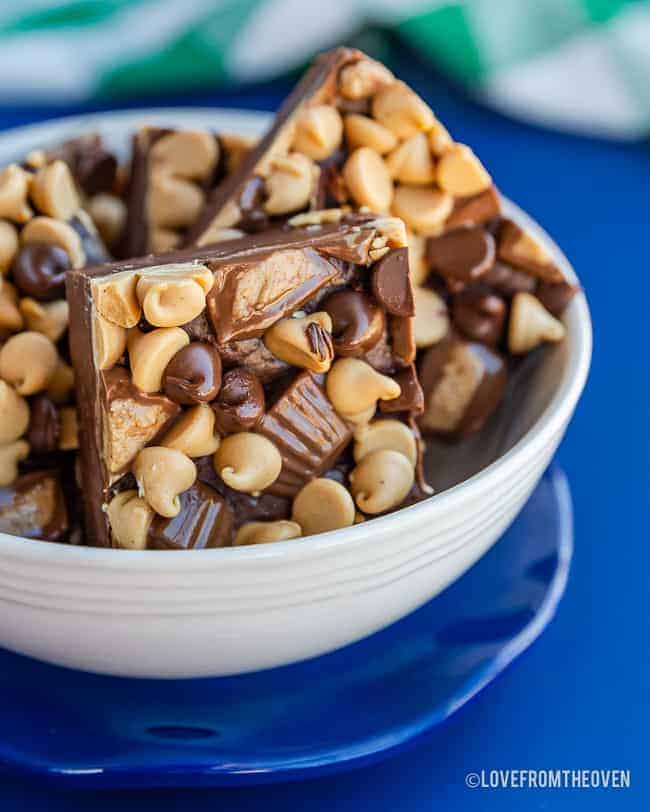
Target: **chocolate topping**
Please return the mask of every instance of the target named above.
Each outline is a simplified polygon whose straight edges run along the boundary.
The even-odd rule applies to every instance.
[[[361,291],[349,290],[342,290],[332,294],[322,303],[322,308],[332,317],[332,334],[335,353],[343,357],[360,355],[374,347],[384,334],[385,324],[384,314],[371,297]]]
[[[21,476],[11,486],[0,488],[0,531],[29,538],[50,541],[59,541],[63,539],[68,530],[68,520],[65,500],[57,473],[53,471],[40,471]]]
[[[297,308],[315,292],[333,278],[337,271],[336,267],[310,248],[271,251],[266,256],[247,262],[215,267],[215,282],[208,296],[208,312],[219,343],[224,344],[232,340],[258,337],[277,320]]]
[[[101,192],[111,192],[115,181],[117,169],[117,161],[114,155],[106,150],[99,135],[95,134],[88,134],[66,141],[59,147],[48,152],[48,161],[60,159],[67,163],[75,179],[86,195],[92,196]]]
[[[408,367],[399,371],[394,375],[395,381],[400,385],[401,393],[398,397],[391,400],[380,400],[379,407],[381,412],[387,414],[402,412],[407,412],[413,415],[418,415],[422,413],[424,409],[424,397],[421,385],[420,385],[414,365]]]
[[[221,385],[221,358],[216,348],[209,344],[196,341],[185,346],[175,354],[167,366],[163,374],[163,389],[166,395],[174,402],[178,404],[187,405],[214,400],[218,393]]]
[[[328,470],[351,439],[351,431],[335,411],[317,378],[309,372],[303,372],[297,376],[264,417],[259,431],[275,444],[283,457],[283,466],[280,476],[268,491],[273,494],[292,498],[304,484]]]
[[[254,174],[243,186],[239,195],[239,206],[241,213],[241,220],[238,225],[244,230],[252,233],[262,231],[268,227],[269,223],[269,219],[263,208],[264,198],[264,188],[265,182],[263,178]]]
[[[500,259],[533,275],[544,281],[556,283],[564,281],[563,275],[552,260],[534,238],[513,221],[505,219],[500,222],[497,241],[497,252]]]
[[[477,431],[483,426],[502,400],[507,380],[507,367],[503,357],[482,344],[465,341],[452,333],[445,339],[427,350],[419,363],[419,376],[425,399],[425,410],[419,421],[422,428],[444,436],[455,438],[464,437]]]
[[[30,404],[30,420],[27,438],[31,452],[38,454],[48,454],[57,450],[60,430],[60,422],[57,406],[45,395],[41,394],[34,397]]]
[[[492,268],[482,277],[481,282],[486,285],[494,289],[506,297],[511,298],[518,292],[534,292],[537,284],[536,279],[527,273],[513,268],[497,260]]]
[[[552,283],[542,281],[538,286],[536,292],[536,296],[548,311],[553,315],[557,317],[562,314],[575,294],[580,290],[579,287],[572,285],[567,282]]]
[[[471,197],[457,198],[454,202],[454,207],[445,224],[448,229],[454,229],[460,226],[472,226],[487,223],[500,215],[500,200],[496,187],[492,186],[485,191]]]
[[[246,366],[264,385],[287,372],[289,365],[272,354],[260,337],[238,341],[233,341],[219,347],[224,367]]]
[[[106,445],[104,456],[108,470],[112,473],[122,473],[140,450],[166,429],[170,422],[179,413],[179,406],[163,395],[147,394],[140,392],[132,383],[127,371],[121,367],[116,367],[102,374],[107,424],[104,431],[104,438]]]
[[[22,293],[39,301],[48,301],[63,298],[65,294],[65,272],[71,268],[71,262],[68,253],[62,248],[53,244],[39,243],[32,243],[22,247],[14,261],[12,269],[12,275],[14,283]]]
[[[452,311],[454,323],[469,339],[495,346],[500,342],[502,335],[508,308],[504,299],[493,293],[483,285],[472,288],[467,288],[453,298]]]
[[[259,380],[251,370],[244,368],[236,368],[224,373],[221,389],[217,399],[212,406],[215,416],[215,423],[217,430],[222,436],[241,431],[250,431],[258,425],[264,415],[265,407],[265,399],[264,390]]]
[[[149,528],[147,538],[147,549],[186,550],[229,546],[232,540],[234,519],[232,510],[224,498],[213,488],[199,481],[179,496],[180,504],[180,512],[173,518],[167,519],[156,514]]]
[[[372,289],[375,297],[388,313],[403,317],[411,317],[415,313],[413,297],[409,275],[408,248],[399,248],[391,251],[383,257],[374,265],[372,277]]]
[[[446,233],[438,237],[430,238],[427,242],[427,259],[433,270],[443,276],[451,291],[461,291],[467,284],[477,280],[493,267],[495,256],[495,241],[491,234],[482,227],[462,227]]]

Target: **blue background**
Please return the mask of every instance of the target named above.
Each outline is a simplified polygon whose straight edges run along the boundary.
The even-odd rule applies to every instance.
[[[594,322],[595,342],[593,368],[585,393],[558,456],[571,484],[575,508],[576,551],[568,589],[557,617],[539,641],[476,699],[414,747],[387,761],[351,773],[302,783],[237,790],[173,790],[119,793],[58,792],[31,782],[5,779],[0,787],[0,809],[123,810],[222,809],[272,812],[281,809],[339,810],[454,809],[460,810],[647,809],[650,805],[650,780],[647,773],[650,666],[647,599],[650,552],[647,518],[650,489],[650,434],[648,424],[650,297],[650,150],[647,144],[624,145],[554,133],[513,122],[478,106],[430,76],[411,60],[399,73],[427,99],[458,140],[473,144],[504,192],[544,225],[571,259],[586,289]],[[632,770],[631,791],[533,791],[466,789],[463,776],[472,769],[515,768],[623,768]],[[177,98],[132,100],[132,106],[187,104],[275,109],[290,86],[280,82],[243,91]],[[56,116],[104,108],[0,109],[0,126],[4,128]]]

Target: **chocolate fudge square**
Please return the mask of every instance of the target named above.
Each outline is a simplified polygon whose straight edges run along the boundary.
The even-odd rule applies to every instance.
[[[400,219],[372,215],[312,212],[292,219],[282,228],[205,248],[191,249],[73,272],[66,278],[71,312],[71,347],[77,379],[87,543],[114,547],[180,549],[256,543],[297,537],[346,526],[417,501],[429,492],[421,476],[421,448],[415,420],[424,403],[414,367],[413,300],[409,278],[405,230]]]
[[[425,101],[383,65],[355,49],[338,48],[318,57],[283,105],[268,133],[239,169],[214,191],[188,238],[200,246],[243,232],[257,232],[300,212],[326,208],[370,209],[400,217],[407,226],[410,270],[416,302],[415,334],[425,402],[420,424],[422,431],[455,440],[481,430],[503,400],[510,371],[522,355],[563,337],[564,330],[558,318],[577,288],[566,281],[533,235],[502,216],[500,197],[489,173],[469,146],[456,142]]]

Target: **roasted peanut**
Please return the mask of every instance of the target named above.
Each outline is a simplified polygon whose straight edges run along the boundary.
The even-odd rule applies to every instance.
[[[141,333],[137,330],[130,333],[127,341],[133,382],[137,388],[146,393],[152,393],[161,391],[162,385],[162,376],[167,365],[174,355],[183,347],[189,344],[189,335],[179,327],[170,327],[157,329],[145,334]]]
[[[10,267],[18,251],[19,245],[18,231],[13,224],[5,220],[0,220],[0,277],[5,275]]]
[[[74,373],[72,367],[67,364],[59,358],[56,370],[47,387],[46,394],[54,403],[59,404],[66,403],[70,398],[74,385]]]
[[[141,308],[136,294],[137,278],[134,274],[115,275],[110,281],[96,284],[94,288],[94,299],[98,311],[107,321],[125,328],[132,328],[139,322],[141,315]]]
[[[317,373],[327,372],[335,355],[332,340],[332,320],[327,312],[317,312],[303,317],[288,317],[280,320],[265,332],[263,339],[266,346],[276,357],[294,366],[305,368]]]
[[[379,91],[374,97],[372,103],[372,114],[375,119],[387,127],[400,139],[407,139],[419,132],[425,132],[433,126],[435,118],[429,106],[403,82],[398,81]]]
[[[416,347],[420,349],[432,346],[444,338],[448,332],[450,322],[447,307],[441,296],[434,291],[424,287],[415,287],[413,292],[415,304],[415,323],[414,327]]]
[[[5,487],[10,485],[14,482],[18,475],[18,463],[26,458],[29,453],[29,444],[24,440],[17,440],[4,445],[0,445],[0,487]]]
[[[396,507],[404,501],[414,483],[414,467],[404,455],[394,450],[380,449],[366,455],[350,474],[351,489],[357,505],[364,513],[378,514]]]
[[[220,446],[220,437],[215,431],[215,416],[211,407],[204,402],[186,410],[160,442],[163,446],[180,451],[191,458],[214,454]]]
[[[154,143],[150,151],[150,158],[153,164],[163,167],[174,174],[186,179],[200,181],[206,180],[213,172],[219,156],[219,150],[216,138],[210,132],[199,130],[180,130],[163,136]]]
[[[151,446],[140,450],[133,463],[132,470],[138,484],[139,493],[153,509],[156,513],[167,518],[175,517],[180,511],[179,495],[190,488],[194,484],[197,474],[196,467],[190,458],[178,450],[159,446]]]
[[[508,335],[508,348],[512,354],[524,354],[534,349],[546,341],[551,342],[560,342],[564,337],[566,332],[563,324],[559,320],[552,316],[535,296],[526,292],[519,292],[514,296],[511,307]]]
[[[0,218],[4,218],[19,224],[23,224],[29,221],[34,214],[27,202],[29,184],[31,180],[31,174],[16,164],[10,164],[0,174]]]
[[[248,522],[241,526],[237,532],[233,544],[236,546],[242,546],[269,543],[302,537],[302,529],[295,521],[281,520],[276,521],[262,521]]]
[[[369,454],[377,450],[388,449],[401,453],[415,466],[418,454],[417,445],[414,434],[406,424],[398,420],[390,419],[374,421],[356,430],[354,434],[354,445],[353,452],[354,460],[358,463]]]
[[[85,255],[79,234],[67,223],[45,216],[37,216],[30,220],[20,234],[21,244],[26,245],[36,243],[54,244],[65,250],[69,257],[73,268],[80,268],[86,263]]]
[[[326,478],[317,478],[307,483],[298,493],[294,499],[292,513],[292,517],[302,529],[305,536],[338,529],[350,526],[354,523],[355,513],[354,501],[348,490],[341,484],[334,480]]]
[[[227,241],[240,239],[245,236],[245,232],[240,229],[234,228],[223,228],[215,230],[211,235],[210,243],[214,244]]]
[[[486,170],[470,148],[464,145],[456,143],[449,147],[441,156],[437,166],[437,182],[441,189],[456,197],[472,196],[484,191],[490,187],[492,181]]]
[[[214,457],[214,468],[217,473],[229,487],[239,491],[255,494],[270,486],[279,476],[282,466],[282,458],[276,446],[264,436],[249,432],[241,432],[226,437],[222,442]]]
[[[37,209],[44,215],[60,220],[68,220],[80,209],[80,199],[71,173],[66,163],[61,160],[56,160],[39,169],[32,179],[30,189],[30,197]]]
[[[322,161],[329,157],[341,144],[343,129],[343,122],[337,109],[329,105],[319,105],[306,108],[300,115],[297,121],[292,149],[304,154],[315,161]]]
[[[424,236],[434,236],[440,231],[444,222],[453,209],[453,199],[450,195],[435,189],[430,189],[407,186],[398,186],[395,191],[392,210],[394,214],[401,218],[408,228]]]
[[[31,395],[46,389],[56,370],[58,363],[58,356],[56,348],[52,341],[39,332],[27,331],[15,335],[8,339],[0,351],[0,377],[13,385],[19,395]]]
[[[127,211],[125,203],[116,195],[101,193],[92,197],[88,202],[86,208],[104,242],[110,247],[116,244],[123,232],[126,221]]]
[[[434,155],[439,156],[443,154],[453,143],[452,139],[449,133],[441,122],[436,119],[427,134],[430,149]]]
[[[120,548],[142,550],[146,547],[148,531],[155,514],[145,500],[139,497],[136,490],[127,490],[115,495],[106,508],[108,520],[110,525],[113,542]]]
[[[64,451],[69,450],[75,450],[79,448],[78,437],[78,430],[77,413],[75,408],[71,406],[67,406],[60,409],[59,414],[60,425],[59,442],[59,449]]]
[[[264,204],[264,208],[267,213],[273,215],[289,214],[305,207],[310,199],[315,180],[316,167],[308,157],[300,153],[292,153],[283,158],[277,158],[272,162],[270,173],[266,179],[266,185],[267,199]]]
[[[396,147],[386,158],[386,164],[391,174],[395,180],[408,184],[419,185],[431,184],[435,179],[435,165],[430,152],[427,136],[423,133],[417,133]]]
[[[347,418],[357,416],[375,407],[378,400],[390,400],[399,396],[401,392],[400,386],[392,379],[378,372],[366,362],[355,358],[343,358],[335,361],[326,378],[326,391],[329,398],[337,412]]]
[[[45,151],[41,149],[36,149],[30,151],[25,158],[24,164],[34,170],[37,170],[43,167],[47,161],[47,155]]]
[[[29,424],[30,414],[29,406],[26,400],[15,392],[12,386],[0,379],[0,445],[5,445],[19,439],[27,430]]]
[[[388,212],[393,198],[393,183],[387,165],[378,153],[368,147],[359,147],[349,156],[343,168],[343,177],[349,192],[357,205],[366,206],[373,211],[380,213]]]
[[[100,370],[108,370],[114,366],[126,350],[127,342],[127,329],[109,321],[99,314],[95,323],[95,346],[96,362]]]
[[[62,337],[68,327],[69,309],[67,301],[61,300],[45,303],[39,302],[29,297],[25,297],[20,301],[19,308],[25,324],[29,330],[41,333],[55,343]]]
[[[227,228],[231,228],[235,226],[240,222],[242,215],[241,209],[234,201],[230,200],[223,207],[219,213],[210,224],[210,227],[205,230],[196,245],[201,246],[210,245],[214,240],[214,235]]]
[[[389,70],[379,63],[368,59],[363,59],[342,68],[339,75],[338,85],[340,94],[346,99],[355,100],[365,99],[373,95],[381,88],[391,85],[394,81],[394,76]]]
[[[18,295],[14,286],[5,280],[0,279],[0,338],[7,332],[15,332],[21,329],[23,325],[23,318],[18,305]]]
[[[384,155],[394,149],[398,143],[397,139],[393,132],[382,124],[367,116],[352,113],[347,115],[344,120],[344,127],[347,144],[352,149],[359,147],[368,147],[380,155]]]
[[[178,176],[165,171],[153,170],[150,176],[148,190],[148,213],[151,223],[155,226],[161,228],[183,228],[189,226],[196,220],[205,200],[205,195],[202,189],[194,183]]]

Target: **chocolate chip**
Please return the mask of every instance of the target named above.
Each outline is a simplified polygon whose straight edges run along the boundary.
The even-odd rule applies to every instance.
[[[218,432],[223,435],[244,431],[248,431],[256,427],[263,417],[265,410],[265,397],[263,387],[259,380],[250,370],[239,367],[225,373],[217,400],[212,406],[215,416],[215,422]]]
[[[548,311],[556,317],[561,315],[575,294],[579,291],[579,287],[571,285],[567,282],[552,283],[548,282],[540,282],[535,293],[537,297]]]
[[[209,402],[215,399],[221,386],[221,359],[217,349],[210,344],[199,342],[191,342],[176,353],[172,358],[165,369],[162,380],[164,393],[173,401],[178,404],[187,405],[204,402]]]
[[[197,482],[191,488],[180,494],[180,510],[176,517],[168,519],[158,515],[154,516],[147,535],[147,549],[183,550],[222,547],[231,545],[233,533],[233,511],[222,496],[213,488],[201,482]]]
[[[498,344],[502,336],[507,312],[507,306],[505,300],[481,285],[481,287],[469,288],[454,297],[452,308],[452,316],[455,325],[470,339],[494,346]]]
[[[394,375],[395,381],[400,385],[401,393],[397,398],[390,400],[380,400],[379,405],[381,413],[409,412],[414,415],[418,415],[422,413],[424,409],[424,395],[415,370],[415,367],[412,365],[407,368],[401,370]]]
[[[408,248],[399,248],[391,251],[379,260],[374,266],[372,278],[372,290],[379,303],[392,315],[407,317],[413,316],[415,311],[408,264]]]
[[[61,247],[45,243],[31,243],[22,248],[14,261],[12,268],[13,281],[21,292],[39,301],[48,301],[65,297],[65,272],[71,268],[71,262],[68,253]]]
[[[329,296],[323,303],[322,307],[332,318],[332,332],[334,347],[336,354],[343,357],[360,355],[375,346],[383,335],[385,327],[385,315],[371,297],[361,291],[341,290]]]
[[[334,348],[331,334],[315,321],[308,324],[305,332],[311,352],[321,361],[327,361],[333,359],[334,355]]]
[[[427,243],[427,260],[433,270],[443,276],[449,288],[454,292],[461,290],[468,284],[475,281],[485,274],[493,267],[495,258],[495,240],[487,230],[480,226],[459,228],[434,238],[430,238]]]
[[[57,451],[60,431],[60,421],[57,407],[47,396],[42,394],[34,397],[30,404],[30,420],[27,439],[32,452],[36,454],[47,454]]]

